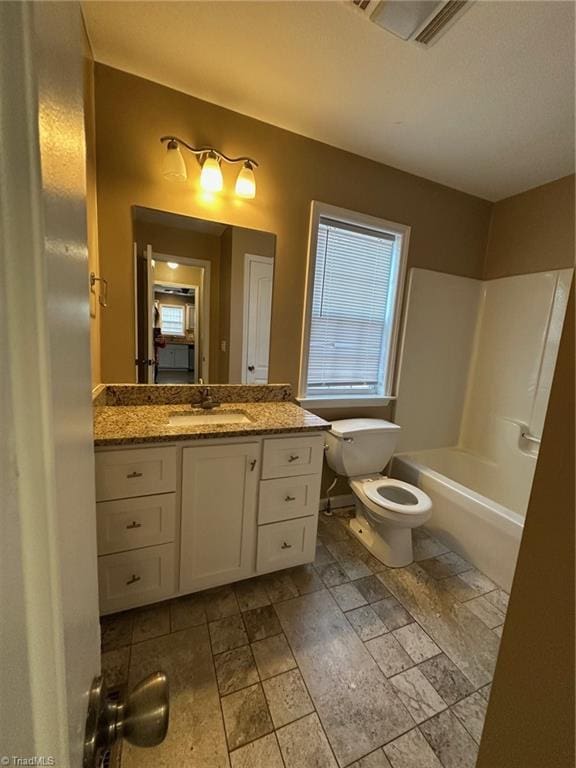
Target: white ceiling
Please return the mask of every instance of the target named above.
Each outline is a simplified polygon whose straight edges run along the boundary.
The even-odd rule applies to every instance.
[[[478,0],[435,45],[427,49],[398,39],[359,14],[349,1],[313,2],[306,0],[278,2],[84,2],[88,31],[97,60],[247,115],[494,201],[574,172],[574,2],[548,0],[513,0],[509,2]]]

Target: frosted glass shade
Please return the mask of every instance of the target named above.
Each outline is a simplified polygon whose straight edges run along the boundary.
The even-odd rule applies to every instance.
[[[203,190],[207,192],[218,192],[222,190],[223,186],[223,177],[219,162],[215,157],[207,157],[203,164],[200,179],[200,184]]]
[[[163,176],[167,179],[174,181],[186,181],[187,177],[187,172],[184,159],[177,144],[172,147],[169,142],[164,159],[162,169]]]
[[[254,173],[252,168],[249,164],[245,164],[240,171],[236,180],[235,191],[238,196],[251,199],[255,197],[256,191],[256,186]]]

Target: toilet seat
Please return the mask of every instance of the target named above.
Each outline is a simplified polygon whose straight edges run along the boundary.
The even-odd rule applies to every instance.
[[[380,476],[363,479],[352,479],[351,484],[352,488],[358,491],[372,502],[370,509],[373,514],[380,514],[384,517],[388,517],[390,512],[403,516],[420,516],[429,512],[432,507],[432,503],[428,495],[415,486],[397,479]]]

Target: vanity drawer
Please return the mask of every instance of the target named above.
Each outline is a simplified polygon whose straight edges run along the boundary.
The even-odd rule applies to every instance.
[[[103,502],[97,503],[97,520],[98,554],[102,555],[170,542],[175,539],[175,493],[158,495]]]
[[[324,439],[323,435],[287,438],[265,439],[263,449],[262,479],[311,474],[320,474],[322,470],[324,447]]]
[[[321,475],[306,475],[290,478],[279,478],[260,481],[258,523],[263,524],[303,517],[317,514],[319,505],[320,485]]]
[[[98,558],[98,568],[100,603],[101,613],[109,613],[161,600],[173,595],[175,591],[175,551],[174,544],[165,544],[121,553],[102,556]]]
[[[151,448],[120,451],[109,451],[97,452],[95,456],[96,478],[96,501],[103,501],[170,492],[176,490],[176,449],[171,448]]]
[[[264,573],[314,561],[315,551],[317,518],[313,516],[291,521],[274,523],[258,527],[257,573]]]

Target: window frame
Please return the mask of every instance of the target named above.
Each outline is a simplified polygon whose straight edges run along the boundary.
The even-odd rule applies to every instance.
[[[401,315],[407,266],[407,260],[411,227],[406,225],[317,201],[312,201],[309,228],[305,294],[301,343],[298,400],[304,407],[319,409],[323,408],[354,407],[386,405],[396,398],[396,368],[400,331],[402,320]],[[307,396],[307,382],[310,338],[318,232],[321,218],[327,218],[345,224],[392,234],[400,239],[398,274],[393,310],[393,320],[390,333],[389,352],[389,365],[383,386],[384,394],[375,394]]]
[[[160,328],[162,335],[169,336],[173,336],[185,338],[186,334],[186,308],[184,305],[176,304],[172,304],[165,302],[160,302],[160,316],[159,320],[160,324]],[[164,308],[175,309],[181,310],[182,314],[182,333],[168,333],[163,331],[162,324],[162,311]]]

